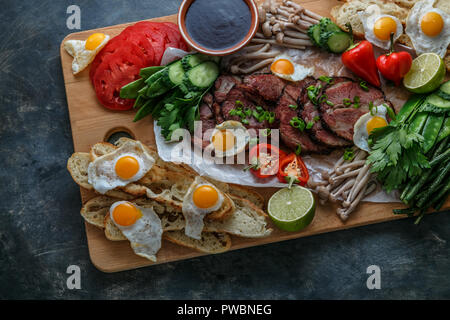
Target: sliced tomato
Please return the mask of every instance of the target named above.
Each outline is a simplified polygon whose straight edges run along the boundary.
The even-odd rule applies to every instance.
[[[104,107],[114,110],[127,110],[131,109],[134,103],[134,100],[120,98],[120,89],[125,85],[139,78],[139,72],[141,68],[145,67],[145,59],[137,46],[129,43],[127,46],[120,49],[111,54],[98,66],[92,81],[97,97]]]
[[[143,21],[135,24],[126,28],[117,36],[111,39],[105,47],[101,50],[92,63],[90,69],[90,78],[100,102],[107,108],[115,110],[127,110],[132,107],[134,100],[120,98],[120,91],[121,87],[138,78],[140,69],[145,67],[159,65],[166,48],[171,47],[187,50],[187,46],[182,38],[177,25],[169,23]]]

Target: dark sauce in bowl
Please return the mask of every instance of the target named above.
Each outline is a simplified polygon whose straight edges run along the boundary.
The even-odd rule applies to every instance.
[[[248,33],[251,27],[252,17],[250,9],[244,0],[195,0],[190,6],[186,14],[185,21],[186,29],[193,41],[208,49],[218,50],[222,50],[230,48],[242,41]]]

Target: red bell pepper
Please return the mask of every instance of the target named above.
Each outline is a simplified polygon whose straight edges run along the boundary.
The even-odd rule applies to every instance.
[[[390,50],[388,54],[383,55],[379,56],[376,62],[377,67],[380,72],[385,78],[389,80],[394,81],[396,86],[400,85],[402,78],[407,74],[410,69],[412,65],[412,57],[408,52],[404,51],[398,52],[394,52],[393,43],[394,45],[393,37],[394,33],[391,33],[391,39]]]
[[[305,186],[309,179],[309,173],[307,168],[300,156],[295,154],[296,153],[291,153],[281,159],[277,176],[280,182],[289,184],[289,189],[295,183],[300,185]]]
[[[377,87],[381,85],[374,54],[372,45],[369,41],[365,40],[355,44],[353,44],[353,37],[351,41],[352,45],[341,55],[341,60],[343,64],[360,78]],[[352,30],[351,25],[347,24],[349,28],[349,32],[352,36]]]
[[[278,171],[280,158],[284,157],[286,155],[283,151],[271,144],[262,143],[256,145],[250,150],[249,155],[250,166],[244,169],[245,170],[249,169],[253,174],[259,178],[265,178],[270,177],[276,175]]]

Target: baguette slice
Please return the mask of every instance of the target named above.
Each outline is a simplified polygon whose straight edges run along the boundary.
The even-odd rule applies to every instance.
[[[267,215],[258,207],[247,200],[239,197],[231,195],[231,197],[236,207],[234,214],[229,219],[221,221],[210,221],[206,222],[204,230],[209,231],[224,232],[241,237],[252,238],[260,238],[265,237],[271,234],[272,229],[268,228],[266,220]]]
[[[88,190],[93,190],[93,186],[88,183],[88,168],[90,160],[90,155],[87,153],[77,152],[72,155],[69,159],[67,163],[67,168],[73,179],[79,186],[84,188]]]
[[[265,200],[263,196],[261,194],[254,190],[248,187],[234,184],[230,184],[229,187],[229,194],[233,196],[236,196],[240,198],[243,198],[249,201],[260,209],[264,209],[265,204]]]
[[[163,233],[163,238],[171,242],[179,245],[197,250],[201,252],[211,254],[215,254],[225,252],[229,250],[231,246],[231,238],[228,234],[224,233],[214,232],[203,232],[201,235],[201,240],[194,239],[189,237],[184,234],[184,230],[177,231],[169,231]]]
[[[366,10],[368,6],[375,4],[379,6],[381,13],[391,15],[397,17],[405,25],[407,15],[409,11],[408,9],[398,5],[392,1],[384,0],[351,0],[336,6],[331,9],[331,15],[333,18],[335,23],[342,29],[348,31],[345,25],[348,21],[352,25],[353,33],[356,37],[363,38],[364,36],[364,29],[358,13]]]

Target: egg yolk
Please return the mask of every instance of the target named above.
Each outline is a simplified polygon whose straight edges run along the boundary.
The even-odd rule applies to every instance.
[[[389,40],[390,39],[390,35],[391,33],[395,33],[397,29],[397,25],[394,19],[390,17],[383,17],[376,20],[376,21],[373,28],[374,35],[379,39],[385,41]]]
[[[217,132],[216,132],[212,138],[213,145],[216,151],[217,150],[225,151],[234,147],[235,143],[235,137],[233,133],[231,131],[227,130],[221,130]]]
[[[421,24],[421,28],[423,33],[428,36],[433,37],[434,37],[440,34],[443,29],[444,25],[444,22],[442,17],[439,13],[435,12],[428,12],[422,17]]]
[[[106,37],[105,34],[101,33],[95,33],[91,35],[90,35],[86,41],[85,48],[87,50],[94,50],[98,47],[99,47]]]
[[[115,171],[118,176],[123,179],[129,179],[131,178],[138,172],[139,168],[139,163],[137,159],[131,156],[125,156],[120,158],[119,158],[115,166]]]
[[[387,125],[387,121],[383,118],[378,116],[374,116],[367,122],[366,127],[368,134],[370,135],[374,129],[384,127]]]
[[[217,203],[218,199],[218,191],[214,188],[211,186],[207,185],[203,185],[195,189],[194,193],[193,194],[193,201],[194,203],[198,208],[205,209],[209,208],[213,206]]]
[[[294,73],[294,65],[289,60],[285,59],[277,59],[271,66],[271,70],[272,72],[286,75],[289,75]]]
[[[129,226],[134,224],[138,219],[142,217],[142,214],[140,210],[130,203],[126,202],[120,204],[115,207],[112,213],[114,221],[118,224],[122,226]]]

